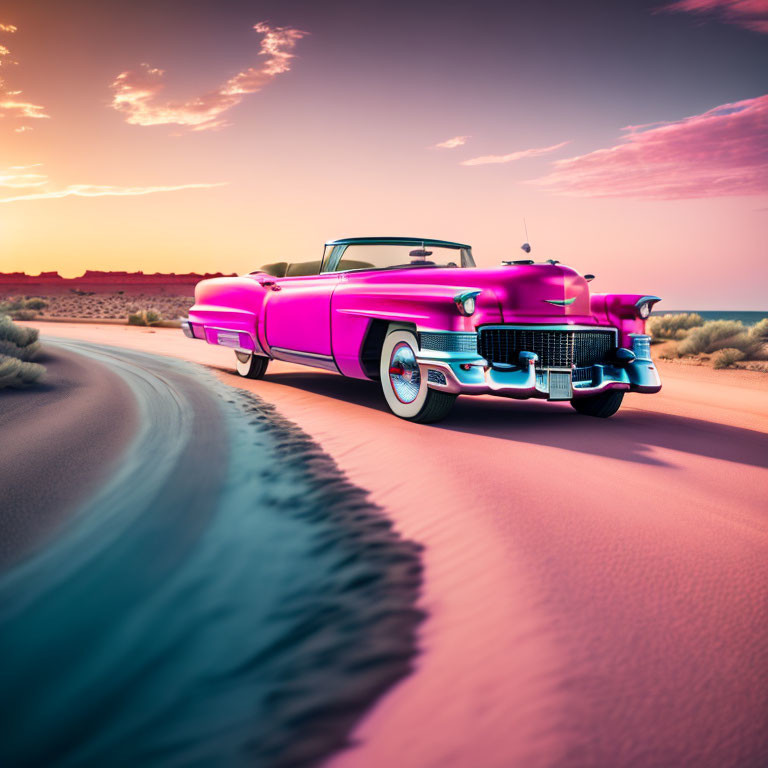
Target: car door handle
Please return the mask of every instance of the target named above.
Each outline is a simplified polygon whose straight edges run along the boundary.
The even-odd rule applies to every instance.
[[[274,291],[278,291],[281,290],[281,286],[279,286],[274,280],[264,279],[259,281],[260,285],[266,288],[268,288]]]

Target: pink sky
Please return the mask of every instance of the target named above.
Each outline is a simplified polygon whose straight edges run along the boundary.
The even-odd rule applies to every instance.
[[[265,262],[317,255],[324,240],[343,235],[396,234],[432,236],[471,242],[481,266],[517,255],[526,218],[535,259],[555,258],[598,276],[595,289],[648,292],[663,296],[665,308],[766,308],[766,224],[768,220],[768,99],[760,83],[766,2],[687,0],[640,9],[609,4],[593,18],[563,3],[560,18],[546,17],[530,6],[494,5],[484,18],[467,9],[444,9],[440,30],[426,37],[435,17],[404,6],[372,18],[341,3],[334,20],[303,4],[235,3],[227,14],[206,0],[198,10],[114,7],[81,0],[73,12],[47,0],[35,6],[11,0],[0,17],[0,271],[58,270],[70,276],[91,268],[160,271],[248,271]],[[520,32],[511,48],[503,31],[513,13]]]

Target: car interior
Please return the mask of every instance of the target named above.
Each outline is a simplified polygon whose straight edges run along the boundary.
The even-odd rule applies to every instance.
[[[279,262],[267,264],[260,267],[255,272],[265,273],[274,277],[289,277],[319,275],[322,262],[318,260],[294,263],[284,262]],[[337,271],[341,271],[355,269],[370,269],[374,268],[374,264],[367,262],[359,261],[343,260],[338,266]]]

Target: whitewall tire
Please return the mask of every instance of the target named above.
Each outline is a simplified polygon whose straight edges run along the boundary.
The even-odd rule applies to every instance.
[[[456,395],[429,388],[425,377],[421,376],[416,359],[418,351],[418,344],[415,335],[411,331],[395,330],[386,335],[382,349],[380,364],[380,378],[383,392],[390,410],[397,416],[404,419],[422,423],[431,423],[441,420],[447,415],[454,403]]]
[[[248,352],[235,351],[236,370],[239,375],[246,378],[259,379],[263,377],[267,369],[269,358]]]

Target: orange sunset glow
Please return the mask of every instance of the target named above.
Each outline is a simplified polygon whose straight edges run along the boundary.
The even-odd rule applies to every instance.
[[[265,262],[319,253],[324,240],[344,235],[393,234],[439,237],[471,243],[481,267],[515,256],[525,237],[524,218],[536,258],[555,258],[598,276],[599,291],[615,291],[630,285],[662,295],[666,308],[765,308],[768,195],[768,98],[765,94],[766,23],[733,4],[692,2],[641,4],[612,10],[558,4],[556,13],[501,4],[475,19],[468,9],[355,6],[302,3],[195,3],[152,6],[81,1],[68,4],[4,2],[0,33],[0,270],[80,275],[87,269],[177,272],[246,272]],[[595,45],[609,24],[610,44]]]

